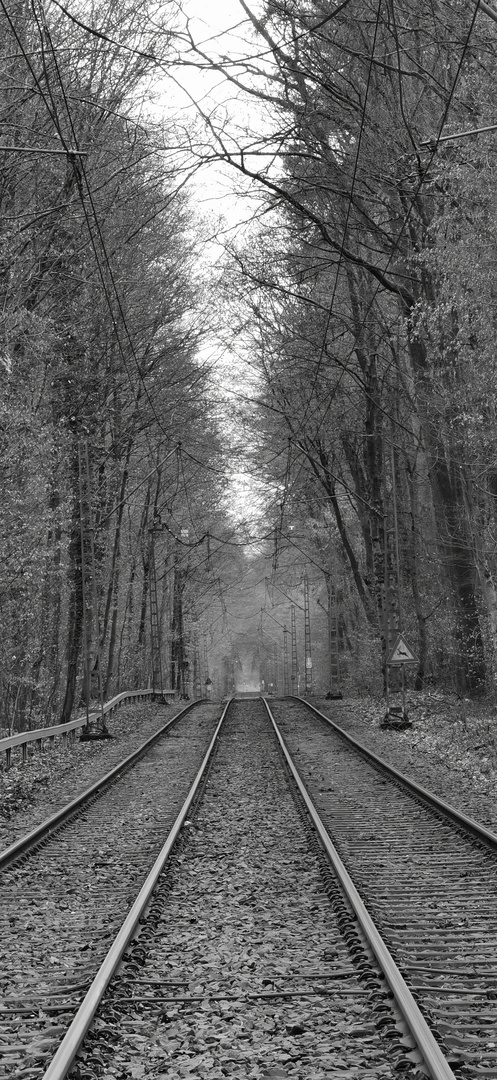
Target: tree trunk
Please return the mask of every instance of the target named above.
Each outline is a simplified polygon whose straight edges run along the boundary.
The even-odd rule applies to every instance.
[[[451,586],[455,609],[456,673],[456,685],[460,693],[480,694],[486,689],[486,668],[478,605],[475,593],[475,568],[471,544],[466,525],[466,517],[458,466],[442,457],[442,448],[438,446],[438,452],[432,466],[432,483],[441,550]]]
[[[418,631],[418,664],[415,677],[415,691],[423,691],[428,657],[428,648],[426,618],[423,614],[418,569],[418,532],[419,510],[418,500],[416,466],[412,467],[408,461],[406,468],[408,480],[411,525],[410,534],[407,546],[407,556],[409,563],[409,573]]]
[[[360,565],[349,538],[336,493],[336,482],[331,472],[327,452],[317,439],[313,448],[317,454],[318,460],[301,443],[301,447],[308,458],[314,473],[319,481],[327,496],[336,521],[338,531],[345,555],[350,567],[356,587],[364,609],[367,619],[371,626],[377,629],[377,620],[372,599],[360,569]]]
[[[74,499],[68,555],[69,566],[68,571],[69,599],[66,656],[66,684],[60,722],[65,724],[70,720],[75,701],[78,667],[82,641],[83,617],[83,602],[79,502]],[[76,481],[77,479],[77,461],[76,463]]]
[[[454,440],[449,433],[443,442],[440,433],[440,417],[431,416],[432,381],[428,368],[427,350],[420,337],[410,339],[409,345],[416,381],[422,433],[430,478],[439,548],[451,590],[455,617],[456,668],[455,675],[457,689],[462,694],[482,694],[486,687],[486,668],[478,602],[475,591],[476,570],[468,526],[462,479],[462,467],[458,462],[464,459],[463,448],[454,444]]]

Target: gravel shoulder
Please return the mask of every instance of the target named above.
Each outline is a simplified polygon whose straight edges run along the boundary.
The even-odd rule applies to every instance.
[[[447,694],[408,694],[408,713],[412,726],[402,731],[380,729],[385,712],[384,701],[360,698],[338,701],[310,698],[312,704],[360,742],[404,773],[497,834],[497,718],[495,705],[491,703],[471,703]]]
[[[123,707],[107,721],[112,738],[100,741],[81,742],[78,736],[75,742],[64,745],[60,737],[52,744],[45,742],[41,751],[32,748],[25,764],[15,760],[10,770],[6,770],[3,762],[0,771],[0,851],[4,849],[35,827],[79,794],[130,754],[184,708],[184,703],[170,704],[131,703]]]

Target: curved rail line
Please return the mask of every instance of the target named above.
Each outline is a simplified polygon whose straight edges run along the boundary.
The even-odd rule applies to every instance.
[[[357,887],[425,1017],[443,1045],[453,1068],[466,1077],[497,1076],[497,836],[407,777],[366,748],[318,710],[300,698],[289,705],[278,704],[275,710],[289,747],[298,758],[299,772]]]
[[[58,1044],[60,1031],[75,1012],[112,939],[161,848],[203,758],[219,715],[219,706],[195,702],[174,717],[132,754],[68,805],[6,851],[2,857],[2,900],[0,916],[0,984],[3,1000],[0,1006],[0,1075],[12,1075],[26,1056],[36,1075],[41,1075],[33,1061],[43,1060],[52,1041]]]
[[[164,868],[187,817],[211,761],[228,708],[229,702],[224,709],[206,754],[185,801],[167,838],[121,928],[87,993],[69,1029],[45,1074],[45,1080],[52,1080],[56,1077],[63,1077],[67,1075],[111,980],[150,902],[159,877]]]
[[[388,985],[428,1069],[429,1075],[439,1079],[453,1077],[452,1071],[431,1030],[425,1020],[378,930],[370,916],[364,903],[336,849],[304,785],[269,706],[265,704],[286,762],[328,858],[334,870],[348,900],[352,906],[362,931],[377,960]]]
[[[295,697],[288,699],[298,702],[336,732],[347,743],[367,759],[399,781],[404,788],[409,790],[419,799],[434,809],[441,811],[442,815],[449,819],[479,840],[497,852],[497,835],[493,833],[484,826],[412,779],[375,753],[348,733],[329,717],[303,698]]]
[[[364,982],[358,992],[371,994],[372,1010],[371,1017],[377,1027],[406,1045],[406,1031],[408,1051],[402,1068],[416,1072],[411,1062],[422,1063],[433,1080],[454,1080],[454,1073],[364,905],[305,787],[269,706],[264,704],[285,764],[287,779],[308,831],[312,830],[311,845],[316,844],[320,859],[325,859],[324,881],[328,882],[326,892],[340,908],[338,923],[350,948],[351,975],[357,971]],[[160,949],[164,923],[168,923],[166,879],[166,898],[160,900],[155,921],[147,933],[147,918],[154,905],[154,890],[164,879],[162,875],[175,844],[199,794],[206,779],[230,706],[229,702],[224,711],[202,765],[185,803],[147,879],[99,970],[44,1076],[44,1080],[64,1080],[68,1075],[107,993],[112,991],[112,979],[126,961],[126,952],[138,927],[140,931],[136,953],[140,955],[139,972],[143,972],[148,950]],[[261,735],[251,736],[244,726],[239,733],[241,741],[252,738],[251,755],[269,753],[269,745],[260,747]],[[229,800],[231,785],[235,782],[230,773],[230,783],[222,770],[213,795]],[[298,827],[289,820],[286,809],[283,827],[287,845],[287,859],[294,849],[293,833]],[[279,999],[294,995],[294,991],[282,990],[279,985],[273,993],[258,992],[244,995],[247,1001],[252,997]],[[262,833],[270,826],[263,803],[256,805],[258,830]],[[138,978],[138,983],[144,982],[148,989],[161,990],[163,983]],[[166,998],[145,997],[145,1005],[157,1008]],[[177,1000],[186,1001],[189,1007],[198,999],[192,993]],[[134,978],[136,965],[131,961],[128,980]],[[244,770],[239,764],[232,775],[244,776]],[[155,963],[157,971],[164,972],[164,960]],[[319,988],[311,990],[310,994],[333,993]],[[254,774],[254,785],[262,768],[259,764]],[[110,1033],[112,1026],[101,1021],[104,1030]],[[239,808],[235,805],[235,817],[241,818]],[[344,993],[358,993],[351,986]],[[299,989],[298,994],[304,998],[307,991]],[[223,992],[212,997],[223,998]],[[111,1015],[117,1015],[115,1004]]]

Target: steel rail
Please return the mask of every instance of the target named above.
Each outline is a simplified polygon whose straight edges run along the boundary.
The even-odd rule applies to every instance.
[[[149,748],[163,736],[169,728],[178,722],[191,710],[202,702],[194,701],[178,713],[128,757],[124,759],[105,775],[95,782],[77,797],[52,815],[30,832],[11,845],[0,854],[0,870],[4,869],[45,839],[109,784],[146,754]]]
[[[265,706],[289,770],[296,784],[324,850],[353,909],[363,933],[377,961],[394,996],[396,1002],[422,1056],[432,1080],[457,1080],[452,1070],[383,940],[380,935],[364,903],[336,849],[304,785],[277,725],[267,701],[263,698]]]
[[[296,696],[292,698],[304,705],[332,728],[346,741],[366,757],[392,775],[413,793],[430,807],[441,812],[456,824],[470,833],[477,839],[484,842],[495,851],[497,847],[497,835],[489,830],[484,826],[457,809],[403,773],[352,736],[332,720],[305,699]]]
[[[150,902],[159,877],[163,870],[186,819],[209,764],[230,704],[231,698],[225,706],[202,763],[188,795],[164,844],[110,949],[100,967],[42,1080],[64,1080],[68,1073],[81,1046],[107,988],[121,961],[125,951],[137,929],[139,921]]]

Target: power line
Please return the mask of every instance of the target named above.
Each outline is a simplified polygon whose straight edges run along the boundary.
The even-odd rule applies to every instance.
[[[176,451],[178,447],[174,447],[141,481],[102,518],[99,521],[99,528],[109,520],[110,518],[120,507],[128,502],[131,497],[147,480],[151,478]]]
[[[65,153],[72,167],[78,193],[85,218],[96,265],[111,318],[117,343],[129,384],[133,391],[137,408],[141,401],[130,372],[124,351],[111,297],[109,293],[96,239],[98,240],[130,351],[153,415],[160,429],[166,434],[149,393],[135,350],[131,334],[127,324],[112,268],[108,255],[91,189],[82,160],[88,152],[77,149],[74,153],[69,146],[58,152]],[[33,14],[40,38],[43,69],[46,86],[45,93],[2,0],[2,7],[40,95],[62,143],[65,144],[65,137],[59,120],[57,106],[53,93],[47,66],[45,41],[48,43],[74,144],[78,147],[78,140],[69,103],[52,38],[43,11],[41,25],[33,1],[32,6]],[[83,181],[93,217],[94,228],[87,210],[85,194],[83,190]],[[103,520],[102,524],[124,503],[123,499]],[[146,481],[141,481],[126,498],[128,498]],[[80,159],[76,165],[75,159],[78,155]],[[154,470],[147,477],[153,474]]]

